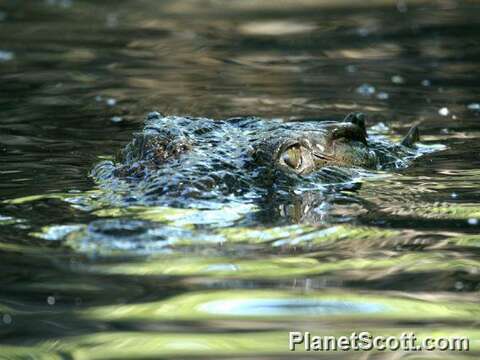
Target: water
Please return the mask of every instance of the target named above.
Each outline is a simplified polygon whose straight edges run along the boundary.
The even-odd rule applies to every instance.
[[[0,358],[144,359],[149,358],[289,358],[288,331],[308,331],[320,335],[349,335],[353,330],[385,335],[413,332],[418,336],[469,336],[472,350],[467,353],[297,353],[301,358],[384,359],[475,359],[479,357],[480,225],[480,197],[479,92],[478,3],[450,1],[368,2],[293,1],[271,2],[241,1],[65,1],[6,1],[0,4],[0,286]],[[410,167],[363,177],[359,185],[333,192],[326,189],[303,189],[300,194],[273,207],[270,202],[235,203],[206,210],[144,205],[125,207],[110,201],[88,175],[97,162],[111,159],[141,127],[145,113],[155,110],[168,114],[222,118],[251,115],[288,120],[340,119],[352,110],[368,113],[368,125],[396,141],[415,123],[419,123],[425,146],[445,146],[416,160]]]

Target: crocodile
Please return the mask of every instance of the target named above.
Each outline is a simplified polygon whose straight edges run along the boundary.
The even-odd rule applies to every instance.
[[[156,111],[146,116],[144,130],[134,133],[132,140],[114,160],[104,161],[96,165],[91,173],[94,180],[114,198],[122,203],[157,204],[185,207],[195,207],[241,200],[249,202],[257,200],[272,192],[286,194],[293,190],[350,184],[365,172],[406,167],[410,161],[423,153],[415,145],[419,138],[418,127],[412,127],[401,143],[395,143],[377,134],[367,134],[365,114],[358,112],[349,114],[341,121],[294,121],[286,122],[279,119],[268,120],[252,116],[215,120],[200,117],[178,116],[165,116]]]

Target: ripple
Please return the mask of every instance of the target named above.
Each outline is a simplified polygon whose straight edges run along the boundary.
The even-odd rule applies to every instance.
[[[301,298],[293,299],[263,299],[243,299],[211,302],[201,305],[198,309],[209,313],[222,315],[251,316],[297,316],[295,315],[306,316],[310,315],[315,316],[326,314],[330,315],[350,314],[360,314],[377,313],[388,310],[386,306],[382,304],[368,303],[357,303],[339,300],[340,301],[332,301],[310,300]]]
[[[323,321],[338,319],[376,320],[397,319],[424,321],[429,319],[458,320],[464,320],[473,321],[474,317],[480,314],[478,307],[474,302],[456,302],[455,298],[450,301],[409,297],[394,294],[370,295],[349,292],[333,291],[324,293],[320,292],[311,292],[300,297],[293,292],[272,290],[232,290],[228,291],[211,291],[195,292],[170,298],[162,302],[152,302],[145,304],[136,304],[90,308],[80,312],[82,316],[91,319],[100,319],[112,321],[131,318],[155,321],[173,319],[180,320],[233,319],[247,317],[254,319],[268,319],[272,316],[295,320],[308,318]]]
[[[0,270],[2,274],[0,314],[2,341],[0,357],[52,359],[261,358],[292,358],[285,342],[289,329],[329,335],[349,335],[354,327],[385,335],[414,331],[417,336],[469,336],[472,346],[471,352],[456,357],[477,359],[480,275],[480,173],[478,72],[478,3],[445,0],[434,2],[421,0],[390,2],[379,0],[354,3],[350,0],[210,1],[106,1],[44,0],[35,2],[20,1],[1,6],[0,95],[1,118],[0,145]],[[141,126],[141,115],[152,108],[164,113],[223,119],[233,116],[252,114],[301,127],[327,119],[340,119],[349,111],[368,111],[372,138],[382,135],[397,141],[410,125],[418,122],[423,142],[417,152],[428,156],[408,159],[412,166],[362,173],[340,186],[325,186],[323,179],[313,177],[295,187],[253,189],[248,193],[188,202],[176,197],[177,204],[142,201],[146,186],[135,191],[114,182],[98,187],[86,175],[96,162],[107,159],[112,166],[115,154]],[[454,354],[378,354],[370,357],[421,357],[456,358]],[[217,139],[220,146],[240,133],[227,131]],[[363,95],[355,91],[363,83],[376,88]],[[337,353],[331,357],[354,359],[360,354]],[[112,169],[107,163],[99,177],[107,177]],[[437,112],[444,106],[450,111],[446,117]],[[217,164],[229,163],[224,154]]]

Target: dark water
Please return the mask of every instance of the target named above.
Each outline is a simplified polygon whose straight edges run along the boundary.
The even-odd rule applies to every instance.
[[[0,358],[11,359],[289,358],[402,359],[477,359],[479,355],[480,283],[480,154],[480,40],[479,24],[480,4],[473,1],[373,1],[366,4],[350,1],[133,1],[4,1],[0,5]],[[94,165],[115,155],[141,126],[145,114],[154,109],[169,114],[222,118],[249,115],[288,120],[339,119],[352,110],[368,113],[368,125],[395,141],[412,125],[419,122],[425,145],[437,146],[438,151],[417,159],[410,167],[365,178],[358,187],[334,194],[311,190],[275,208],[266,203],[234,203],[207,210],[138,205],[126,207],[109,200],[88,175]],[[469,353],[288,353],[288,330],[308,331],[320,335],[344,335],[363,330],[382,335],[414,332],[419,336],[469,336],[471,348]]]

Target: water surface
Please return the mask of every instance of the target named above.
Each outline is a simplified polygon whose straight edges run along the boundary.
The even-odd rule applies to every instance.
[[[414,331],[418,336],[470,336],[472,350],[467,353],[374,353],[296,354],[304,358],[385,359],[475,359],[479,357],[480,225],[480,155],[479,4],[473,1],[373,1],[366,4],[350,1],[162,1],[144,0],[102,1],[49,0],[45,1],[7,1],[0,3],[0,315],[0,357],[8,359],[64,359],[249,358],[266,359],[289,358],[287,331],[308,331],[320,335],[349,335],[353,330],[385,335]],[[88,175],[96,163],[113,157],[142,126],[144,115],[154,110],[173,115],[193,115],[218,119],[251,115],[284,120],[339,120],[352,110],[368,113],[368,126],[396,141],[414,124],[419,124],[425,146],[440,146],[437,151],[416,159],[410,167],[363,177],[357,186],[338,191],[310,188],[288,202],[251,201],[201,209],[145,205],[123,206],[111,201]]]

